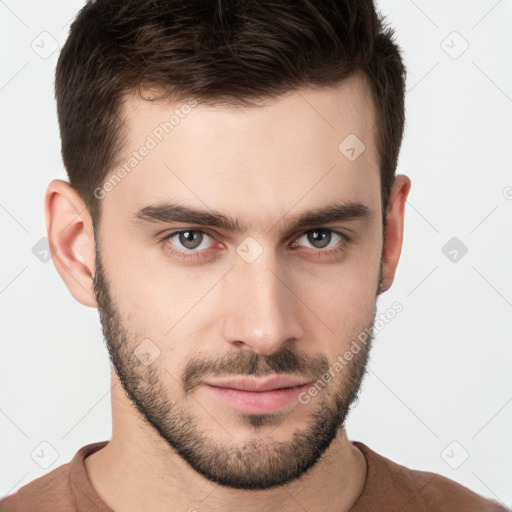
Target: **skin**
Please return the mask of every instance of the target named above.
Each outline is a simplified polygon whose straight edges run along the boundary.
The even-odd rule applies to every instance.
[[[118,512],[183,510],[234,511],[296,511],[299,502],[306,511],[348,511],[363,491],[367,468],[363,455],[348,439],[343,423],[364,375],[370,343],[305,405],[297,401],[273,415],[243,415],[216,401],[200,383],[203,378],[249,374],[249,362],[256,377],[280,372],[319,379],[363,330],[372,327],[378,295],[391,287],[402,247],[405,203],[412,183],[404,174],[396,177],[387,209],[386,236],[383,240],[378,159],[374,137],[375,113],[365,82],[357,75],[334,87],[315,90],[306,88],[284,95],[256,108],[207,107],[199,103],[134,169],[101,200],[102,220],[95,239],[92,221],[81,198],[67,182],[55,179],[48,186],[45,203],[48,237],[59,249],[52,260],[74,298],[86,306],[98,308],[111,358],[113,433],[109,445],[84,460],[93,487],[107,504]],[[249,226],[242,234],[185,223],[133,222],[131,217],[139,208],[172,199],[200,209],[213,208]],[[127,96],[124,111],[127,129],[120,166],[179,105]],[[368,218],[331,222],[292,233],[286,227],[291,216],[341,200],[363,202],[372,213]],[[162,243],[163,236],[189,228],[206,233],[198,259],[182,260],[168,250],[190,251],[177,236]],[[328,249],[318,248],[306,234],[315,228],[335,229],[351,237],[338,254],[321,253],[345,242],[333,234]],[[349,133],[357,134],[367,147],[355,161],[349,161],[337,148]],[[152,364],[144,365],[133,353],[145,338],[161,351]],[[251,235],[263,252],[249,264],[235,250]]]

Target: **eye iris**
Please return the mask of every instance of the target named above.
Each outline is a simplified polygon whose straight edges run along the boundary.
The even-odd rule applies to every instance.
[[[313,231],[308,234],[308,241],[317,248],[321,249],[329,245],[331,238],[331,233],[324,231]],[[316,245],[320,242],[320,246]]]
[[[185,247],[189,249],[193,249],[198,247],[202,240],[202,235],[200,232],[191,230],[189,231],[184,231],[179,234],[179,240],[181,244]]]

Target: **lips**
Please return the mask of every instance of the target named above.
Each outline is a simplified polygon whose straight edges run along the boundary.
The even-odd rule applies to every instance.
[[[271,414],[298,404],[298,397],[307,387],[311,383],[303,378],[290,376],[273,376],[266,378],[242,377],[212,380],[203,383],[203,390],[220,403],[240,413],[249,414]]]
[[[205,383],[210,386],[237,390],[242,391],[262,392],[276,390],[286,388],[290,388],[306,385],[309,381],[300,377],[281,375],[277,375],[266,378],[240,377],[226,379],[210,380]]]

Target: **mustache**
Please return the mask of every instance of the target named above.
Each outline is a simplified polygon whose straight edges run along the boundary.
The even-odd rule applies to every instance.
[[[185,394],[189,393],[199,385],[206,377],[219,376],[251,376],[260,377],[272,374],[293,374],[303,376],[315,381],[329,370],[329,361],[324,355],[320,354],[307,355],[298,353],[286,348],[265,356],[251,351],[242,351],[225,354],[219,357],[211,355],[201,359],[196,358],[188,361],[182,375],[181,381]]]

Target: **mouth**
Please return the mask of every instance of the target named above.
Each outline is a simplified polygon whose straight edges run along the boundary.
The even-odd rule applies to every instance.
[[[310,385],[310,381],[300,377],[286,376],[274,376],[264,379],[260,378],[242,377],[227,379],[210,380],[202,384],[204,388],[221,403],[239,412],[247,414],[269,414],[274,413],[296,402],[299,395]]]

